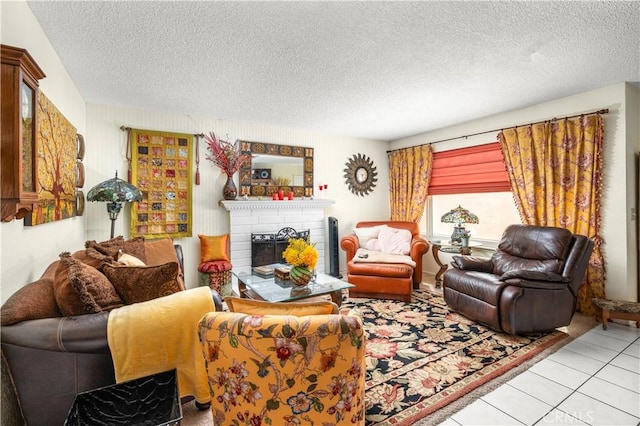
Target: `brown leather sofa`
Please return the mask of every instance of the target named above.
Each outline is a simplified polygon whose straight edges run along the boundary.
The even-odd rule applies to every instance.
[[[346,236],[341,239],[341,248],[346,252],[347,268],[347,281],[356,286],[349,290],[350,296],[357,297],[386,298],[410,302],[413,288],[418,288],[422,280],[422,257],[427,251],[429,246],[426,240],[420,236],[418,224],[413,222],[397,221],[364,221],[356,224],[356,228],[369,228],[381,225],[386,225],[392,228],[405,229],[411,232],[410,250],[409,255],[415,263],[415,267],[401,263],[364,263],[354,262],[354,257],[360,246],[359,239],[355,232]]]
[[[30,425],[62,425],[77,393],[110,385],[115,383],[114,369],[107,339],[107,322],[110,311],[90,314],[71,316],[57,316],[23,321],[1,327],[2,360],[6,365],[25,424]],[[181,245],[174,245],[181,272],[183,269],[183,258]],[[217,293],[212,290],[212,296],[217,310],[222,310],[222,303]],[[49,278],[55,269],[56,261],[44,272],[43,277]],[[11,297],[21,297],[20,291],[29,291],[30,283]],[[56,304],[52,294],[50,294],[51,303]]]
[[[451,264],[455,267],[445,272],[443,279],[444,298],[449,307],[469,318],[496,330],[513,334],[524,334],[549,331],[569,324],[576,309],[577,293],[584,277],[594,243],[583,235],[575,235],[563,228],[522,225],[510,225],[505,231],[495,253],[490,259],[467,256],[454,256]]]

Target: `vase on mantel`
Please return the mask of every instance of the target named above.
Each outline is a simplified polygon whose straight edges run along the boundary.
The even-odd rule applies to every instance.
[[[237,196],[237,188],[233,180],[232,176],[227,175],[227,180],[223,188],[223,196],[224,200],[235,200]]]

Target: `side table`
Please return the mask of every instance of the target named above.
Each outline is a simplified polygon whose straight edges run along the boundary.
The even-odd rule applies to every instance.
[[[471,243],[466,248],[456,244],[436,242],[430,241],[433,257],[435,261],[440,268],[435,277],[435,288],[441,288],[442,284],[442,277],[444,273],[448,268],[448,265],[442,262],[439,257],[439,252],[463,255],[472,255],[472,247],[476,246],[480,246],[480,243]]]

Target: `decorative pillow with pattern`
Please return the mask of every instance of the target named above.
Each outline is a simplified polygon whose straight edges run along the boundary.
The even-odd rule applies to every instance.
[[[117,260],[117,257],[120,250],[124,253],[129,254],[139,259],[146,264],[147,263],[144,244],[145,244],[144,237],[136,237],[126,241],[121,235],[110,240],[98,243],[92,240],[85,243],[85,247],[88,249],[92,248],[102,254],[110,257],[114,260]]]
[[[146,265],[151,266],[164,264],[170,262],[179,262],[173,240],[170,238],[164,238],[155,240],[145,241],[144,245],[146,260]],[[182,290],[186,290],[186,286],[184,282],[184,274],[182,270],[180,270],[177,280]]]
[[[122,306],[123,302],[114,287],[100,271],[73,258],[69,252],[60,253],[60,262],[57,268],[53,285],[56,302],[61,313],[66,316],[72,316],[107,311]]]
[[[101,253],[94,248],[91,247],[86,249],[77,251],[72,254],[73,258],[85,264],[93,267],[99,270],[101,269],[104,263],[111,263],[115,262],[115,259],[108,255]]]
[[[182,290],[177,280],[179,270],[179,266],[177,262],[169,262],[165,264],[153,266],[144,266],[104,265],[103,272],[115,288],[117,292],[126,304],[131,304],[150,300],[175,293]]]

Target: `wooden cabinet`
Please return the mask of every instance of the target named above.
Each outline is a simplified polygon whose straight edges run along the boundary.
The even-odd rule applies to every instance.
[[[25,49],[0,44],[1,62],[0,81],[2,81],[1,90],[1,110],[0,114],[1,130],[1,172],[0,180],[1,218],[4,222],[22,218],[33,210],[33,204],[37,202],[37,151],[36,147],[37,131],[37,91],[40,79],[46,76]]]

